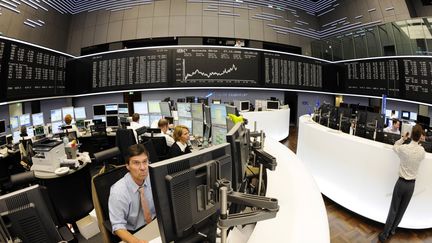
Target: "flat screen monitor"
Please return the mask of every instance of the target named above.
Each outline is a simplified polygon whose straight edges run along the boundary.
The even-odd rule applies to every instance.
[[[76,123],[77,128],[82,129],[86,127],[85,124],[86,121],[84,120],[77,120]]]
[[[429,127],[430,125],[430,117],[427,116],[417,115],[417,123],[423,125],[424,130],[425,129]]]
[[[0,134],[7,132],[6,131],[6,125],[5,120],[0,120]]]
[[[410,118],[410,112],[408,111],[401,111],[401,119],[409,120]]]
[[[410,120],[416,121],[417,119],[417,113],[415,112],[410,112]]]
[[[14,131],[12,137],[12,142],[13,144],[17,144],[20,143],[20,137],[21,139],[20,132],[21,131]]]
[[[183,125],[189,128],[189,131],[193,131],[192,128],[193,128],[192,125],[192,120],[187,118],[179,118],[178,123],[179,125]]]
[[[63,131],[61,127],[62,127],[63,123],[62,121],[55,121],[57,122],[52,122],[52,133],[54,134],[58,134],[63,133]]]
[[[189,103],[177,103],[177,107],[178,117],[189,118],[193,117],[192,116],[191,111],[191,104]]]
[[[400,119],[398,118],[400,118],[399,113],[399,111],[395,110],[394,110],[395,112],[394,117],[392,117],[392,110],[386,110],[385,115],[387,116],[385,117],[392,118]]]
[[[23,114],[19,116],[20,127],[21,126],[30,126],[31,124],[31,122],[30,113],[25,113],[27,114]]]
[[[33,127],[32,126],[28,126],[27,128],[26,126],[27,137],[29,138],[33,138],[35,136]]]
[[[156,100],[151,100],[149,101],[148,102],[148,109],[149,113],[155,113],[159,114],[161,113],[160,104],[159,106],[160,101]]]
[[[203,105],[204,104],[198,103],[192,103],[191,106],[191,111],[192,109],[191,115],[193,119],[197,119],[203,121],[204,119],[203,114],[204,116]]]
[[[62,115],[63,119],[67,114],[70,114],[71,115],[73,120],[75,120],[74,115],[74,107],[63,107],[62,110]]]
[[[150,127],[155,128],[159,127],[158,126],[158,124],[159,120],[163,117],[160,115],[150,115],[149,117]]]
[[[171,115],[170,103],[168,102],[160,102],[160,107],[161,115],[165,117],[170,117]]]
[[[119,121],[118,116],[108,115],[110,116],[106,116],[106,126],[109,127],[118,127],[119,125]]]
[[[32,114],[33,127],[34,126],[43,126],[44,124],[44,120],[43,113],[34,113],[36,114]]]
[[[275,101],[267,100],[267,110],[278,110],[279,108],[279,101]]]
[[[122,104],[118,104],[118,114],[127,115],[129,114],[128,105],[127,103],[120,103]]]
[[[215,145],[221,144],[226,142],[227,129],[224,127],[219,127],[213,126],[212,125],[211,130],[212,128],[211,135],[212,144]]]
[[[249,101],[240,101],[240,106],[239,104],[240,111],[249,111],[250,103]]]
[[[0,148],[6,145],[7,143],[6,135],[2,135],[4,136],[0,136]]]
[[[211,124],[213,125],[226,126],[226,120],[227,114],[225,105],[221,104],[217,105],[216,104],[212,104],[210,107],[211,113]]]
[[[143,126],[150,127],[149,115],[144,115],[140,114],[139,124],[141,124]]]
[[[212,102],[212,104],[221,104],[222,103],[220,99],[213,99]]]
[[[105,110],[107,115],[117,115],[118,113],[118,104],[106,104],[105,106]]]
[[[0,196],[0,213],[2,222],[5,222],[6,230],[13,239],[18,238],[23,242],[44,242],[48,243],[61,242],[62,239],[56,227],[57,221],[53,220],[56,216],[48,197],[47,192],[38,185],[34,185],[29,187]]]
[[[236,115],[236,108],[235,106],[227,105],[226,104],[226,108],[227,114],[231,114]]]
[[[148,106],[147,101],[142,101],[144,102],[135,102],[133,103],[134,111],[135,113],[142,114],[148,114]]]
[[[204,122],[207,126],[211,126],[211,113],[210,106],[204,106]]]
[[[375,128],[375,125],[377,130],[378,128],[378,131],[382,131],[382,130],[384,127],[384,117],[382,114],[373,112],[367,112],[367,124],[366,122],[367,127],[371,128]]]
[[[395,142],[401,138],[401,135],[399,134],[390,133],[384,132],[383,135],[383,142],[387,144],[394,145]]]
[[[93,115],[96,116],[102,116],[106,115],[105,106],[104,104],[99,104],[101,105],[93,105]]]
[[[19,117],[17,116],[12,116],[14,117],[10,117],[10,127],[13,131],[14,130],[19,128]]]
[[[216,224],[217,216],[220,206],[217,187],[215,188],[216,180],[224,179],[231,180],[232,171],[231,166],[231,154],[229,144],[225,143],[217,146],[212,146],[196,152],[176,157],[149,165],[149,171],[152,188],[152,192],[154,201],[160,234],[163,242],[202,242],[206,240],[209,242],[215,242],[216,238]]]
[[[44,127],[42,126],[38,126],[34,128],[34,135],[36,136],[40,136],[45,135]]]
[[[50,112],[51,118],[51,122],[60,121],[62,121],[63,120],[62,115],[62,110],[60,109],[54,109],[56,110],[51,110]]]
[[[228,143],[230,143],[231,150],[232,164],[232,187],[235,191],[239,191],[245,177],[246,169],[249,162],[250,142],[250,137],[249,130],[245,128],[244,123],[236,123],[232,129],[227,133],[226,138]]]
[[[106,121],[106,116],[104,115],[98,115],[100,116],[95,116],[94,115],[93,120],[101,120],[104,124]]]
[[[203,137],[204,135],[204,124],[202,120],[193,120],[192,123],[192,135],[194,136]]]
[[[85,107],[75,107],[74,109],[75,119],[78,120],[82,120],[86,119],[86,112]]]

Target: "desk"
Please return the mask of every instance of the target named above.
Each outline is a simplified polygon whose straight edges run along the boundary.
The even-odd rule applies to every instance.
[[[290,115],[290,109],[282,109],[278,110],[268,111],[244,112],[240,113],[244,118],[248,119],[248,123],[246,126],[250,131],[254,131],[254,122],[257,121],[257,131],[264,131],[267,137],[271,138],[277,141],[280,141],[288,137],[289,133]]]
[[[154,219],[151,223],[147,225],[133,235],[139,239],[151,241],[149,240],[153,240],[159,237],[160,239],[160,234],[159,230],[158,223],[157,219]],[[121,243],[124,243],[122,240]]]
[[[326,243],[330,242],[330,236],[326,210],[322,196],[312,176],[301,161],[297,157],[294,153],[285,146],[271,138],[267,138],[265,142],[264,150],[277,158],[277,166],[275,171],[267,171],[267,196],[277,198],[279,202],[280,209],[277,214],[276,218],[263,221],[257,223],[247,243],[279,242],[306,243]],[[138,231],[136,235],[142,231]]]
[[[302,116],[299,120],[299,125],[297,155],[303,161],[314,177],[322,193],[344,207],[356,213],[373,220],[384,223],[386,219],[394,186],[398,178],[399,158],[389,145],[339,132],[320,125],[312,121],[309,116]],[[432,227],[432,212],[431,208],[432,196],[432,154],[427,153],[425,158],[420,167],[413,196],[399,227],[417,229],[428,228]]]

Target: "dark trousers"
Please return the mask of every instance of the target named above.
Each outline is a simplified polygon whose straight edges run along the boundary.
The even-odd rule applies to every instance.
[[[414,190],[415,184],[415,180],[406,180],[400,177],[395,184],[390,207],[386,222],[383,233],[387,236],[392,232],[394,232],[398,226],[405,212],[412,197]]]

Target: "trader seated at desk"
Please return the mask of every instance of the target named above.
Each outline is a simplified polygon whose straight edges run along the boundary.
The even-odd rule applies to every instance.
[[[400,125],[400,121],[397,119],[392,119],[392,126],[390,127],[391,126],[384,128],[384,130],[383,131],[388,133],[399,134],[400,134],[400,129],[399,131]]]
[[[169,154],[171,158],[185,154],[192,152],[191,151],[188,145],[188,142],[190,138],[189,131],[188,127],[187,127],[183,125],[179,125],[174,128],[174,130],[173,135],[175,142],[171,147],[169,151]]]
[[[148,175],[148,153],[143,144],[136,144],[128,147],[127,155],[125,159],[127,168],[129,172],[111,187],[108,204],[110,221],[112,225],[112,232],[125,242],[148,242],[136,238],[133,234],[142,227],[150,223],[156,214],[153,199],[150,179]]]
[[[75,124],[74,126],[72,123],[73,118],[72,117],[70,114],[66,114],[64,118],[65,126],[70,126],[71,128],[66,129],[67,134],[70,141],[79,137],[80,137],[80,134],[78,129]],[[73,137],[76,136],[75,138]]]
[[[145,133],[146,136],[152,136],[159,137],[164,136],[166,141],[167,146],[170,147],[175,143],[174,139],[168,134],[169,128],[169,121],[163,118],[158,121],[158,127],[161,131],[161,133],[153,134]]]
[[[132,121],[130,122],[130,126],[128,128],[133,130],[135,137],[135,138],[138,144],[138,137],[136,131],[136,129],[143,127],[144,126],[139,123],[140,117],[141,116],[137,113],[134,113],[132,116]]]

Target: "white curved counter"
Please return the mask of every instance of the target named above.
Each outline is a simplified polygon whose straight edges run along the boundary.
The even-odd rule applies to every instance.
[[[255,227],[247,243],[278,242],[307,243],[313,242],[316,243],[330,243],[330,236],[327,215],[323,199],[318,187],[310,173],[304,165],[291,150],[282,144],[272,139],[266,139],[264,150],[270,154],[277,158],[277,166],[275,171],[271,171],[267,170],[268,186],[266,196],[277,198],[279,203],[280,208],[276,218],[258,222]]]
[[[254,131],[254,122],[257,121],[257,132],[262,130],[265,132],[266,136],[271,138],[277,141],[280,141],[288,137],[289,133],[290,115],[290,109],[280,109],[278,110],[264,111],[244,112],[240,113],[244,118],[248,119],[248,123],[246,127],[252,131]]]
[[[299,125],[297,155],[305,164],[314,177],[322,193],[344,207],[363,216],[379,222],[385,223],[391,200],[393,188],[398,178],[399,158],[392,150],[393,146],[343,133],[320,125],[310,119],[309,114],[299,118]],[[427,153],[425,159],[420,166],[415,189],[412,199],[399,226],[405,228],[419,229],[432,227],[432,154]]]

